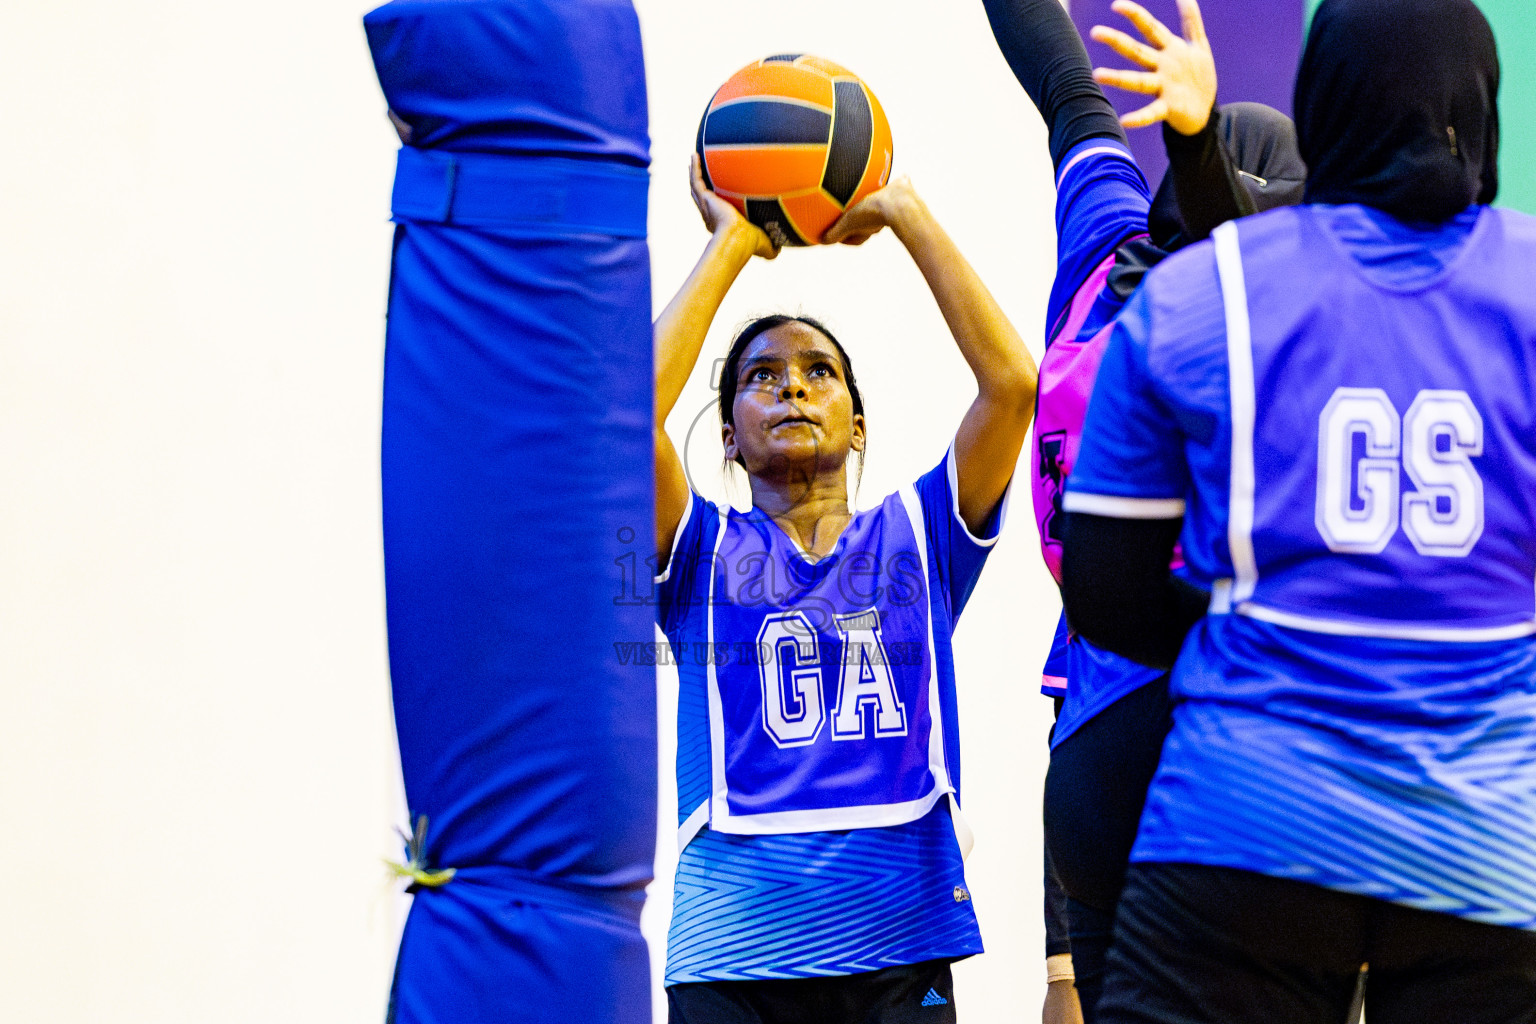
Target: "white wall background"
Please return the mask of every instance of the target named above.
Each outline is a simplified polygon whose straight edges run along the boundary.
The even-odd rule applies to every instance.
[[[377,441],[393,134],[386,123],[354,2],[275,0],[259,7],[160,0],[134,5],[83,1],[10,6],[0,45],[0,611],[0,808],[9,874],[0,891],[0,1020],[24,1022],[379,1022],[402,909],[379,865],[403,817],[388,700],[378,508]],[[638,0],[647,51],[653,132],[652,249],[658,309],[686,274],[706,238],[686,193],[686,162],[699,112],[718,82],[748,60],[789,49],[825,54],[866,77],[892,120],[897,158],[1036,350],[1053,262],[1050,171],[1042,127],[995,50],[979,4],[879,0]],[[967,810],[979,841],[967,867],[989,953],[956,967],[958,1006],[968,1021],[1034,1019],[1041,996],[1039,795],[1049,710],[1036,685],[1057,609],[1023,493],[957,634]],[[749,268],[725,308],[672,429],[712,402],[706,372],[736,324],[757,311],[798,308],[826,318],[850,348],[867,397],[872,445],[861,492],[871,501],[936,463],[972,394],[971,380],[915,270],[893,238],[879,238],[860,250],[795,251]],[[657,884],[646,921],[659,970],[670,889],[675,801],[664,769]],[[701,483],[722,497],[713,420],[690,455]],[[670,767],[674,677],[660,678],[663,769]]]

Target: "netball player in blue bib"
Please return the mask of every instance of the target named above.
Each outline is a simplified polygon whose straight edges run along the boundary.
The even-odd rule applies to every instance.
[[[680,682],[677,769],[681,851],[666,966],[671,1020],[693,1022],[953,1020],[949,963],[982,950],[961,860],[970,840],[958,810],[960,781],[952,632],[1001,526],[1005,496],[1032,415],[1036,368],[1024,345],[973,270],[906,181],[895,182],[844,214],[826,240],[857,242],[888,226],[913,256],[977,382],[978,394],[949,443],[935,440],[935,468],[863,512],[848,502],[848,460],[865,449],[867,424],[853,366],[839,341],[810,317],[772,316],[753,322],[736,336],[721,369],[719,402],[725,458],[746,471],[753,507],[743,514],[690,493],[683,467],[662,426],[683,388],[720,301],[752,255],[775,256],[768,238],[705,188],[695,162],[692,193],[713,236],[691,277],[657,322],[657,471],[658,619],[678,658]],[[925,371],[914,365],[911,404],[921,413]]]
[[[1259,104],[1240,103],[1213,110],[1216,88],[1214,63],[1194,0],[1181,3],[1186,38],[1180,38],[1137,5],[1125,8],[1149,46],[1107,29],[1095,33],[1154,71],[1097,73],[1104,81],[1158,94],[1151,105],[1126,116],[1127,125],[1163,121],[1170,168],[1154,200],[1129,150],[1122,125],[1099,86],[1075,27],[1057,0],[984,0],[998,46],[1045,121],[1057,174],[1058,269],[1050,297],[1030,478],[1043,557],[1059,580],[1062,488],[1072,469],[1087,403],[1111,324],[1150,266],[1225,220],[1299,199],[1303,171],[1288,118]],[[1061,620],[1042,689],[1059,703],[1046,790],[1048,1019],[1070,1020],[1074,976],[1083,1018],[1092,1023],[1116,904],[1144,799],[1168,724],[1167,675],[1071,635]]]
[[[1101,1020],[1121,1022],[1335,1022],[1343,1019],[1360,963],[1370,962],[1365,1014],[1373,1024],[1536,1021],[1536,507],[1536,218],[1487,207],[1496,190],[1498,64],[1490,27],[1470,0],[1324,0],[1314,19],[1295,92],[1299,141],[1310,172],[1306,205],[1233,224],[1156,268],[1121,317],[1104,358],[1069,489],[1063,588],[1072,624],[1096,643],[1154,666],[1173,665],[1174,724],[1148,797],[1116,926]],[[1194,588],[1168,575],[1168,557],[1179,539]]]

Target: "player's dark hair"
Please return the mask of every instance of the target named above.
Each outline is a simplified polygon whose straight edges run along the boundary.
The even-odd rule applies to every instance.
[[[851,361],[842,345],[825,325],[815,318],[803,315],[772,314],[754,319],[741,328],[733,340],[725,358],[720,372],[718,407],[722,423],[734,426],[734,401],[738,393],[737,378],[741,355],[752,341],[766,331],[792,323],[800,323],[817,331],[830,341],[841,360],[845,382],[851,394],[853,415],[864,415],[864,406]],[[738,454],[736,462],[746,468]]]

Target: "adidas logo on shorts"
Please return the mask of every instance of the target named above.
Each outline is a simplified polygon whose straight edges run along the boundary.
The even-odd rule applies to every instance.
[[[930,988],[920,1004],[926,1007],[931,1006],[948,1005],[948,1000],[936,992],[935,988]]]

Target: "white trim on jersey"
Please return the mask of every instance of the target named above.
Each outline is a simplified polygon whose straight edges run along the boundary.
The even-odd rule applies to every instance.
[[[763,835],[881,827],[902,824],[922,818],[948,791],[936,786],[931,792],[915,800],[903,803],[759,813],[747,815],[728,815],[723,818],[711,812],[709,825],[717,831],[738,835]]]
[[[952,823],[958,847],[963,861],[967,859],[974,846],[975,840],[974,834],[960,808],[957,793],[951,788],[947,794]]]
[[[711,789],[709,819],[711,823],[730,820],[726,791],[724,756],[725,748],[723,716],[723,708],[714,658],[706,658],[706,682],[710,745],[711,771]],[[710,575],[707,591],[706,616],[706,638],[711,645],[715,642],[714,611],[716,604],[716,578],[718,574],[719,552],[728,528],[730,505],[718,508],[719,523],[708,569]]]
[[[928,764],[934,787],[918,799],[901,803],[776,812],[741,815],[731,813],[726,777],[723,707],[714,659],[706,660],[706,683],[709,717],[711,773],[711,793],[708,803],[708,826],[720,832],[742,835],[774,834],[892,826],[916,820],[926,814],[940,798],[953,792],[944,757],[943,722],[933,625],[934,591],[930,584],[927,534],[921,504],[914,487],[908,485],[899,492],[921,563],[923,589],[927,604],[927,651],[930,722]],[[719,511],[719,525],[711,558],[705,626],[710,644],[715,640],[714,613],[720,549],[729,525],[729,505]],[[971,833],[951,801],[956,833],[963,855],[969,852]],[[679,830],[681,844],[693,837]],[[694,821],[697,811],[685,823],[684,828]]]
[[[1081,152],[1072,158],[1059,172],[1056,179],[1056,186],[1058,190],[1067,173],[1076,165],[1091,156],[1107,154],[1112,154],[1134,164],[1134,159],[1127,151],[1115,146],[1098,146]]]
[[[690,520],[695,499],[695,494],[690,491],[681,517],[675,530],[671,549],[665,569],[661,574],[653,577],[653,585],[660,585],[668,580],[674,566],[678,548],[684,532]]]
[[[1233,582],[1231,578],[1220,578],[1213,582],[1211,593],[1211,598],[1208,608],[1208,614],[1214,615],[1223,614],[1228,614],[1232,611],[1231,594]]]
[[[1477,643],[1507,640],[1536,635],[1536,621],[1529,620],[1504,626],[1463,628],[1401,623],[1347,621],[1302,615],[1278,610],[1249,601],[1240,604],[1235,609],[1238,614],[1280,626],[1327,635],[1406,640],[1442,643]]]
[[[923,573],[924,588],[927,599],[927,641],[929,676],[929,711],[931,724],[929,740],[929,767],[936,784],[935,794],[949,794],[951,813],[963,860],[967,857],[974,842],[973,834],[960,813],[952,782],[947,772],[937,651],[933,630],[934,615],[933,608],[934,593],[931,587],[926,520],[919,497],[912,485],[906,485],[899,493],[913,531]],[[949,464],[951,469],[950,484],[954,488],[953,461],[953,445],[951,445]],[[958,520],[957,503],[954,512]]]
[[[964,520],[959,510],[957,468],[955,450],[952,442],[946,457],[946,470],[951,496],[952,513],[956,522],[974,544],[984,548],[989,548],[995,545],[1000,538],[1002,529],[1005,523],[1012,484],[1011,478],[1000,501],[996,519],[996,529],[990,538],[979,537],[974,534]]]
[[[1119,519],[1142,520],[1176,519],[1185,515],[1186,503],[1184,498],[1149,498],[1114,496],[1069,490],[1063,497],[1062,508],[1068,512],[1077,512]]]
[[[691,840],[699,833],[708,822],[709,818],[709,800],[700,804],[677,829],[677,847],[680,854]]]
[[[1255,477],[1253,447],[1256,405],[1251,329],[1237,224],[1229,220],[1212,233],[1225,315],[1232,431],[1228,523],[1228,543],[1235,574],[1231,596],[1233,604],[1240,604],[1252,596],[1259,577],[1252,539],[1255,496]]]

